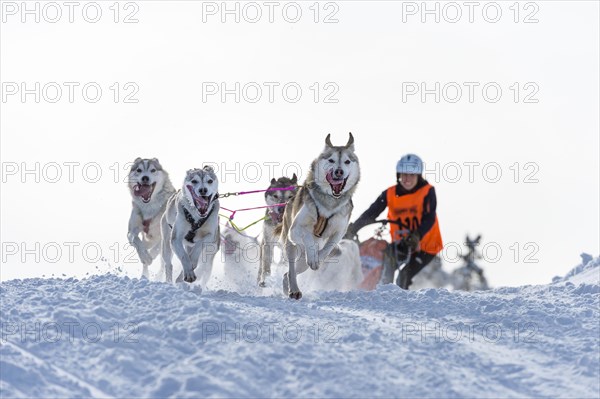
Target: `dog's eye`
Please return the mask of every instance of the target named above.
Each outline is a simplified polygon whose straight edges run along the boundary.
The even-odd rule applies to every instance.
[[[199,182],[195,179],[191,181],[192,184],[196,184]]]
[[[335,161],[333,159],[329,159],[330,164],[331,163],[335,163]]]
[[[156,173],[156,169],[152,169],[151,172],[152,173]]]
[[[345,163],[347,165],[349,165],[351,161],[350,160],[346,160]]]
[[[276,199],[279,199],[279,195],[274,195],[272,196]]]
[[[137,173],[141,173],[142,171],[139,167],[136,171]]]
[[[213,182],[212,178],[211,180],[210,178],[207,182],[208,184],[212,184]]]

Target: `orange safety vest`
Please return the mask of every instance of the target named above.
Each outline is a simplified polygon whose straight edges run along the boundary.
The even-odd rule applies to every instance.
[[[411,194],[406,194],[399,196],[396,195],[396,186],[389,187],[387,191],[387,200],[388,214],[387,218],[390,220],[397,220],[401,222],[401,226],[394,223],[390,223],[390,233],[393,241],[398,240],[409,233],[400,231],[402,230],[415,231],[421,224],[421,219],[424,211],[423,207],[424,203],[424,199],[432,187],[431,185],[427,184]],[[434,255],[441,251],[443,246],[437,215],[433,227],[420,239],[420,250]]]

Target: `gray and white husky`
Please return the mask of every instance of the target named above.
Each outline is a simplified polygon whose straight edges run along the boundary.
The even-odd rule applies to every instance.
[[[273,261],[274,248],[279,244],[274,230],[282,224],[284,213],[286,206],[281,206],[267,208],[266,215],[267,219],[263,222],[262,239],[260,247],[260,265],[258,275],[258,284],[262,287],[266,287],[265,278],[271,274],[271,265]],[[271,206],[282,203],[287,204],[296,194],[297,177],[295,173],[292,178],[282,177],[277,179],[273,178],[268,189],[293,187],[293,189],[287,190],[269,190],[265,192],[265,200],[267,205]]]
[[[165,212],[161,221],[162,243],[162,254],[167,282],[172,282],[172,256],[174,251],[183,266],[183,273],[178,277],[177,281],[183,280],[190,283],[197,279],[195,269],[201,264],[199,273],[201,286],[205,287],[212,271],[213,260],[220,246],[220,239],[218,217],[219,208],[218,193],[218,180],[214,171],[210,166],[206,166],[201,169],[192,169],[187,171],[182,188],[170,198]]]
[[[300,299],[302,294],[298,286],[296,276],[309,268],[317,270],[345,234],[353,207],[351,199],[360,178],[360,171],[358,159],[354,151],[354,138],[350,132],[348,143],[343,146],[333,146],[329,135],[325,139],[326,146],[319,156],[313,161],[305,182],[296,195],[290,205],[286,206],[281,230],[280,241],[284,248],[289,267],[288,271],[283,278],[283,293],[293,299]]]
[[[132,199],[132,209],[128,226],[128,241],[135,249],[143,266],[143,276],[148,277],[148,267],[158,255],[160,251],[160,220],[166,208],[167,201],[175,191],[167,173],[156,158],[148,159],[137,158],[133,163],[128,178],[128,186]]]

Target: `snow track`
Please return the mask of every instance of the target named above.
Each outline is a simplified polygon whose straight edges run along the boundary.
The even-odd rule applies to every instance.
[[[201,291],[183,284],[174,285],[109,275],[96,276],[82,280],[40,279],[12,280],[1,284],[2,308],[1,397],[284,397],[390,397],[567,397],[596,398],[600,396],[600,263],[596,258],[580,273],[544,286],[509,287],[474,293],[435,290],[403,291],[391,284],[372,292],[310,292],[298,303],[279,295],[255,296],[223,291]]]

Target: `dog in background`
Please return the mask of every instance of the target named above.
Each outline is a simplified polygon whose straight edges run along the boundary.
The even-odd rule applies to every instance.
[[[282,177],[277,179],[273,178],[268,189],[265,193],[265,200],[266,204],[273,207],[267,208],[266,214],[266,218],[263,224],[262,235],[262,239],[260,247],[260,263],[258,277],[258,285],[261,287],[266,287],[265,278],[271,274],[271,266],[273,262],[273,255],[275,247],[279,245],[275,233],[275,229],[281,226],[286,206],[272,206],[278,204],[287,204],[296,194],[297,177],[294,173],[292,178]],[[270,190],[275,188],[279,189],[293,187],[288,190]]]
[[[161,241],[160,220],[166,208],[166,204],[175,191],[167,173],[162,167],[157,158],[143,159],[138,157],[133,163],[128,178],[128,186],[132,199],[132,211],[129,219],[128,230],[128,241],[134,247],[143,266],[143,276],[148,278],[148,267],[159,254]]]

